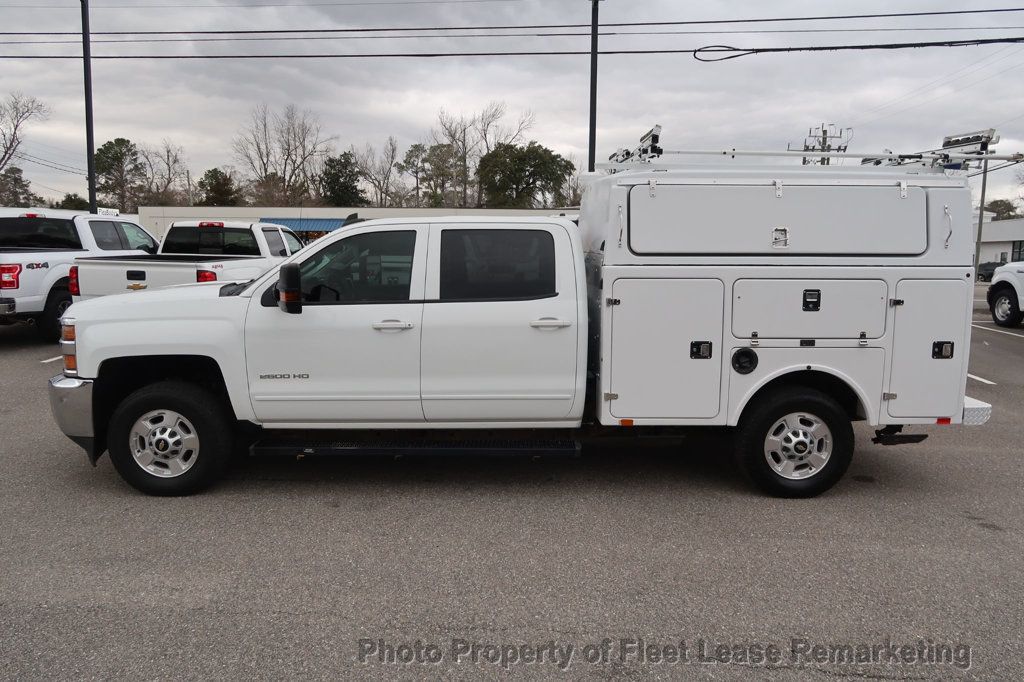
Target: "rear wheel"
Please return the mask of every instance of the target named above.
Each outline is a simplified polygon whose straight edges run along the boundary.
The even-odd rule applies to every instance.
[[[1005,286],[999,290],[994,294],[992,302],[991,311],[994,322],[999,326],[1008,327],[1014,327],[1020,324],[1024,316],[1021,311],[1018,299],[1014,290]]]
[[[153,495],[188,495],[209,486],[220,478],[232,454],[232,423],[223,403],[205,390],[195,385],[178,381],[166,381],[140,389],[127,397],[117,408],[112,417],[107,439],[112,462],[123,479],[138,490]]]
[[[852,459],[854,436],[849,417],[833,398],[814,389],[793,387],[776,390],[764,395],[744,414],[738,427],[735,455],[740,466],[755,485],[768,494],[783,497],[811,497],[828,490],[843,476]]]
[[[68,290],[63,288],[54,288],[49,295],[43,313],[37,320],[37,329],[41,338],[48,341],[57,341],[60,336],[61,327],[60,321],[66,311],[71,305],[73,301],[72,297]]]

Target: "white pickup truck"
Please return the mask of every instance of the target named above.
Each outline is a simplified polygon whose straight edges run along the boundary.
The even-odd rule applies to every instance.
[[[1010,262],[995,269],[987,295],[987,299],[994,322],[999,326],[1008,327],[1017,327],[1024,319],[1024,313],[1021,308],[1021,304],[1024,300],[1024,262]]]
[[[33,321],[44,338],[55,341],[60,331],[59,320],[72,301],[72,285],[70,273],[74,260],[85,255],[110,255],[117,257],[155,253],[157,241],[141,227],[133,222],[117,216],[91,215],[73,211],[46,209],[0,208],[0,324],[8,324],[18,321]]]
[[[107,295],[141,291],[188,283],[216,281],[242,281],[254,278],[302,248],[301,242],[294,233],[279,224],[232,222],[204,220],[175,222],[170,225],[155,254],[136,257],[113,256],[78,258],[72,273],[76,283],[73,293],[75,302]]]
[[[95,460],[106,450],[123,479],[148,494],[187,494],[217,481],[242,433],[259,426],[251,452],[302,455],[446,450],[469,453],[574,451],[577,445],[610,437],[678,436],[687,427],[733,426],[735,457],[753,482],[772,495],[810,496],[828,489],[842,477],[854,454],[853,420],[876,426],[875,443],[918,443],[926,435],[901,433],[905,425],[982,424],[992,407],[966,396],[974,276],[970,194],[964,174],[922,167],[662,165],[657,162],[624,165],[620,172],[593,179],[585,191],[579,225],[561,218],[470,217],[372,220],[338,230],[247,284],[208,283],[75,304],[64,317],[64,373],[50,380],[50,401],[58,425]]]

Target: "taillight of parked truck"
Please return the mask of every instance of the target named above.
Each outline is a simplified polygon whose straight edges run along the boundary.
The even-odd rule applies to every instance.
[[[22,266],[19,264],[4,264],[0,266],[0,289],[15,289],[19,287],[19,279]]]
[[[196,282],[210,282],[217,281],[217,276],[216,272],[211,271],[207,270],[197,270]]]
[[[73,296],[80,296],[81,294],[79,279],[79,269],[77,265],[73,265],[70,269],[69,274],[69,282],[68,287],[69,293]]]

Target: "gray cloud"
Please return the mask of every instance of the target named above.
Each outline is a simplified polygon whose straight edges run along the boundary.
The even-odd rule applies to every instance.
[[[854,127],[853,151],[882,149],[914,150],[936,146],[943,135],[986,127],[1020,116],[1002,127],[1002,151],[1024,150],[1024,95],[1017,86],[1024,66],[1024,45],[903,51],[752,56],[720,64],[701,64],[686,56],[605,56],[601,61],[599,155],[630,144],[654,122],[662,123],[670,147],[737,147],[777,149],[801,140],[808,127],[824,122]],[[254,103],[295,103],[318,113],[339,147],[380,141],[393,134],[405,145],[425,139],[439,108],[470,113],[491,100],[505,100],[513,111],[529,109],[538,115],[533,137],[563,153],[586,160],[588,61],[587,57],[518,57],[429,60],[103,61],[94,64],[97,141],[119,136],[153,144],[166,137],[184,146],[193,172],[231,162],[230,140]],[[589,4],[581,0],[523,0],[480,4],[336,7],[93,10],[93,30],[256,28],[581,23],[589,22]],[[50,120],[31,129],[27,153],[84,168],[80,63],[6,60],[0,70],[0,93],[17,89],[40,97],[54,108]],[[521,38],[374,40],[326,40],[287,42],[96,44],[94,53],[373,52],[445,50],[588,49],[586,37]],[[894,11],[892,2],[839,0],[827,4],[785,0],[767,5],[749,0],[703,2],[610,0],[602,4],[603,21],[672,20]],[[616,36],[603,38],[604,48],[689,48],[715,43],[749,46],[886,42],[897,37],[890,33]],[[1024,13],[999,15],[800,24],[799,28],[942,26],[1000,27],[1005,30],[913,33],[913,40],[974,36],[1024,35]],[[78,10],[21,10],[0,8],[2,30],[78,30]],[[85,190],[83,179],[25,163],[26,173],[44,195]],[[1013,170],[991,176],[990,196],[1017,196]],[[2,46],[2,53],[76,53],[77,45],[44,47]],[[900,10],[962,9],[963,2],[902,2]],[[891,106],[878,108],[932,81],[939,81]]]

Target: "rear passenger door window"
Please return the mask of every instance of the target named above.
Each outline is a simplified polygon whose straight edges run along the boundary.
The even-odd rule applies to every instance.
[[[127,247],[122,243],[119,231],[113,222],[107,221],[89,221],[90,229],[98,248],[102,250],[123,250]]]
[[[523,300],[547,298],[557,295],[555,271],[555,246],[551,233],[545,230],[445,229],[441,234],[440,257],[440,301]]]
[[[288,254],[283,240],[279,231],[275,228],[263,228],[263,233],[269,248],[269,254],[272,256],[287,256]]]

